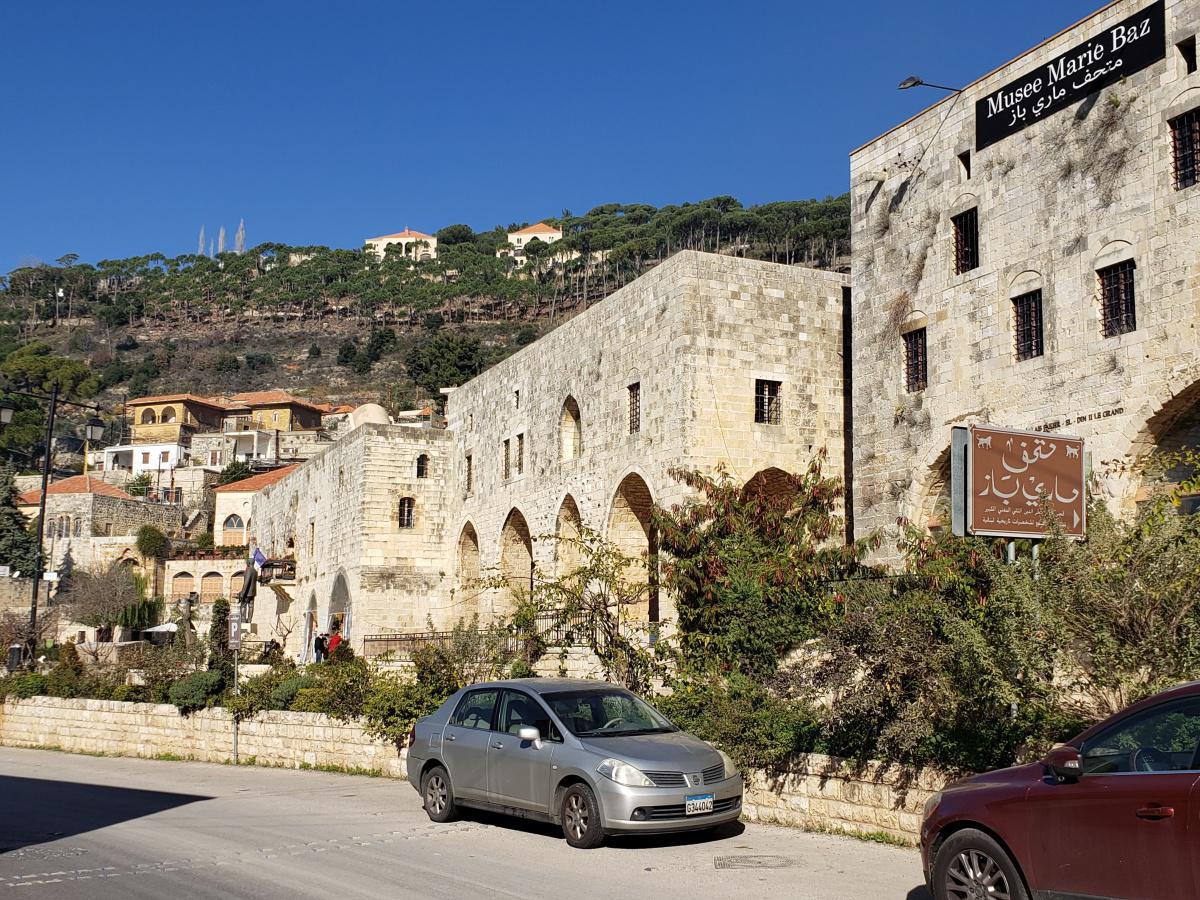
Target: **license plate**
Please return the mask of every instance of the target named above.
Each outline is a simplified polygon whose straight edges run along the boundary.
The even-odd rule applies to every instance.
[[[704,794],[702,795],[694,795],[685,797],[685,814],[689,816],[713,812],[714,794]]]

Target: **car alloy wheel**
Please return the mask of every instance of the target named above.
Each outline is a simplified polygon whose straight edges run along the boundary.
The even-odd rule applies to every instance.
[[[448,792],[446,784],[440,774],[435,773],[427,780],[426,793],[426,805],[429,812],[435,815],[441,815],[447,806],[448,800]]]
[[[946,895],[957,900],[1012,900],[1007,878],[999,863],[981,850],[969,848],[961,851],[951,861],[946,871],[944,885]]]
[[[590,817],[586,802],[582,795],[578,793],[571,793],[565,805],[566,820],[565,825],[571,836],[577,841],[581,841],[588,832]]]

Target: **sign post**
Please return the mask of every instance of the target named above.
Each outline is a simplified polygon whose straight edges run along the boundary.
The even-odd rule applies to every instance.
[[[952,485],[957,504],[960,497],[964,508],[962,534],[1008,538],[1010,559],[1017,539],[1039,540],[1048,536],[1052,528],[1048,511],[1066,536],[1082,540],[1086,532],[1086,480],[1084,444],[1082,438],[1051,433],[1020,431],[982,426],[954,430],[952,448],[965,453],[965,459],[952,459]]]
[[[230,606],[228,623],[229,627],[228,644],[233,653],[233,692],[236,697],[240,693],[239,682],[239,658],[241,630],[241,608],[239,603]],[[232,723],[232,761],[234,765],[238,765],[238,721],[235,713]]]

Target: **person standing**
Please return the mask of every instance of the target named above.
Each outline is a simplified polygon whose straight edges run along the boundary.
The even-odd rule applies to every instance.
[[[322,633],[317,635],[314,641],[314,658],[316,662],[323,662],[327,652],[326,635]]]
[[[327,647],[327,654],[332,654],[342,642],[342,637],[339,630],[335,630],[329,640]]]

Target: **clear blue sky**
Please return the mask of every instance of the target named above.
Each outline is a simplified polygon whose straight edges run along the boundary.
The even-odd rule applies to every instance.
[[[675,203],[729,193],[748,204],[842,193],[848,186],[848,152],[938,98],[928,89],[898,92],[895,85],[910,72],[950,85],[969,81],[1100,6],[1101,0],[1012,0],[998,5],[950,0],[919,2],[712,2],[705,0],[408,3],[392,2],[73,2],[10,0],[0,5],[0,270],[74,251],[86,261],[148,252],[193,253],[201,224],[213,238],[222,224],[231,236],[244,216],[249,240],[359,247],[364,237],[411,227],[428,231],[459,221],[481,229],[611,202]]]

